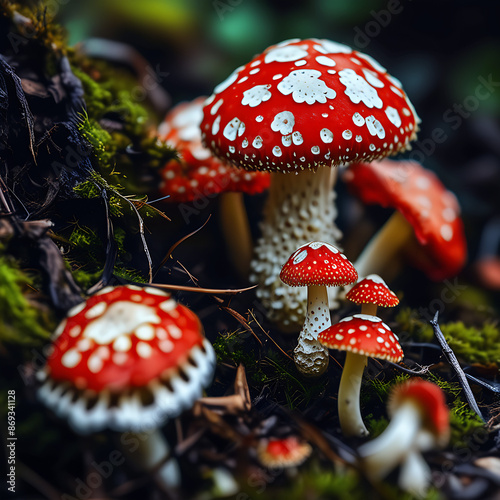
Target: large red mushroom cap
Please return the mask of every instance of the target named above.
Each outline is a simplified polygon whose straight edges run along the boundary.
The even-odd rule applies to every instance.
[[[393,161],[388,159],[377,162],[353,164],[345,172],[343,177],[354,194],[367,204],[376,204],[397,209],[413,228],[416,237],[421,246],[411,256],[416,266],[424,270],[431,279],[438,281],[454,275],[464,266],[467,252],[463,223],[460,217],[460,207],[454,194],[447,190],[434,173],[426,169],[415,161]]]
[[[388,287],[384,280],[379,275],[372,274],[358,282],[346,295],[347,299],[357,304],[373,304],[384,307],[393,307],[399,304],[399,300],[395,293],[391,290]]]
[[[385,69],[369,56],[332,41],[315,39],[293,39],[270,47],[247,64],[236,69],[225,81],[218,85],[204,107],[204,117],[201,125],[203,141],[218,157],[249,170],[262,170],[290,172],[306,169],[315,170],[320,165],[337,165],[354,161],[370,161],[409,149],[409,144],[416,136],[419,120],[399,81],[390,76]]]
[[[449,410],[446,404],[444,393],[437,385],[421,379],[415,378],[394,387],[391,392],[388,407],[388,412],[392,416],[402,404],[411,401],[417,407],[420,412],[423,425],[426,431],[431,432],[434,437],[437,445],[444,446],[448,441],[450,432],[449,419]]]
[[[347,317],[318,334],[318,341],[327,348],[351,352],[365,356],[396,362],[400,361],[403,357],[403,352],[397,337],[385,323],[379,318],[375,316],[363,314],[355,314],[357,315]]]
[[[228,191],[233,191],[254,194],[260,193],[269,187],[269,175],[264,172],[245,172],[225,164],[211,154],[210,150],[203,146],[201,140],[201,132],[199,127],[203,116],[202,108],[206,98],[198,97],[192,101],[180,103],[168,113],[158,130],[159,138],[178,151],[181,158],[170,160],[163,168],[161,174],[163,180],[159,190],[168,197],[171,202],[188,202],[204,196],[211,196]]]
[[[357,273],[354,267],[344,254],[332,245],[322,242],[310,242],[301,246],[294,252],[283,266],[280,275],[281,280],[286,284],[290,286],[309,286],[313,285],[340,286],[346,285],[354,282],[357,278]]]
[[[53,351],[39,377],[44,382],[39,392],[40,398],[60,416],[67,417],[76,431],[84,433],[107,427],[123,431],[158,423],[172,417],[191,406],[211,379],[215,364],[213,350],[209,342],[204,338],[202,326],[196,315],[186,307],[177,303],[169,294],[155,288],[131,286],[106,287],[71,310],[55,332]]]

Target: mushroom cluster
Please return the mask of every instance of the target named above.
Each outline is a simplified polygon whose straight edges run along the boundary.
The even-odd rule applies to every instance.
[[[400,83],[372,58],[347,46],[327,40],[313,39],[292,39],[270,47],[245,65],[238,68],[223,82],[216,87],[204,105],[204,116],[201,126],[203,142],[213,153],[224,161],[248,170],[269,171],[272,177],[270,191],[252,266],[251,280],[260,285],[257,293],[272,320],[283,330],[297,331],[308,307],[304,288],[291,289],[283,285],[279,277],[282,264],[297,247],[310,241],[322,241],[335,245],[341,235],[334,222],[336,215],[333,187],[337,170],[331,167],[356,161],[370,161],[407,150],[417,131],[419,120]]]
[[[105,288],[70,310],[55,332],[53,342],[53,352],[49,357],[45,367],[37,373],[42,384],[38,392],[39,399],[60,417],[65,418],[77,433],[87,434],[107,428],[120,432],[150,432],[147,442],[141,441],[147,450],[134,456],[144,468],[150,469],[160,464],[168,455],[169,448],[158,429],[165,422],[191,407],[211,380],[215,367],[215,354],[209,341],[205,339],[200,321],[192,311],[177,302],[167,293],[155,288],[129,285]],[[179,481],[177,467],[170,460],[158,473],[158,479],[168,486],[177,485]]]

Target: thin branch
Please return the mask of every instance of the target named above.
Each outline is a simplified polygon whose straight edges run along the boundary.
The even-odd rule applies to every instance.
[[[262,326],[257,319],[252,311],[248,310],[250,311],[248,311],[250,315],[257,324],[261,331],[267,336],[269,340],[271,340],[274,344],[282,353],[284,355],[293,361],[293,358],[280,347],[279,345],[269,334]]]
[[[139,222],[139,229],[141,240],[143,244],[143,248],[148,262],[148,266],[149,282],[152,282],[153,276],[152,265],[152,261],[148,246],[145,238],[144,231],[144,222],[139,212],[134,203],[130,200],[123,196],[118,193],[120,197],[129,203],[136,215]]]
[[[486,422],[478,406],[468,382],[465,374],[459,362],[451,348],[449,346],[439,326],[438,321],[439,312],[437,311],[434,317],[430,322],[433,328],[434,333],[441,346],[443,354],[458,376],[459,382],[463,390],[468,403],[472,410],[480,417],[483,422]]]
[[[93,181],[94,186],[100,191],[102,199],[104,203],[106,223],[107,240],[106,249],[106,259],[102,275],[98,282],[91,287],[87,292],[87,295],[91,295],[107,285],[112,275],[115,264],[118,248],[115,240],[113,224],[110,217],[109,210],[109,200],[106,189],[98,183]]]
[[[194,292],[197,293],[218,294],[222,294],[224,295],[240,293],[254,289],[257,285],[245,288],[237,289],[216,289],[197,287],[193,287],[180,285],[166,284],[161,284],[153,283],[147,286],[149,286],[168,289],[180,291]],[[138,283],[136,284],[140,286],[144,284]]]
[[[203,229],[210,219],[212,215],[209,215],[206,221],[198,228],[183,237],[171,246],[167,253],[160,263],[153,272],[150,282],[151,283],[154,278],[159,271],[165,264],[168,260],[177,246],[179,245],[187,239],[194,235],[202,229]]]

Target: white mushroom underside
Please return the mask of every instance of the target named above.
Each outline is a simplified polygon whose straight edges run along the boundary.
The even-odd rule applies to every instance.
[[[190,356],[195,366],[186,362],[182,368],[185,378],[181,377],[179,373],[169,377],[169,382],[164,385],[160,379],[150,383],[148,388],[155,398],[150,404],[144,405],[141,401],[139,389],[120,396],[116,405],[110,405],[110,392],[105,390],[98,394],[96,404],[88,409],[88,400],[85,393],[65,384],[47,380],[38,390],[38,397],[43,403],[54,411],[58,417],[67,419],[69,424],[77,433],[88,434],[107,428],[120,432],[129,431],[139,432],[159,427],[167,420],[176,417],[185,410],[191,407],[196,400],[202,396],[202,390],[211,382],[216,362],[215,353],[209,341],[205,339],[203,343],[204,351],[196,345],[191,351]]]
[[[279,277],[282,266],[298,247],[311,241],[322,241],[338,246],[337,241],[341,238],[341,233],[334,223],[337,213],[335,206],[335,194],[332,190],[337,168],[319,167],[316,172],[302,171],[298,175],[277,173],[272,174],[272,180],[261,229],[262,234],[257,243],[251,267],[250,281],[259,285],[256,292],[267,313],[269,319],[284,331],[299,332],[306,316],[307,302],[307,287],[291,287],[283,283]],[[328,287],[330,308],[336,306],[337,287]]]

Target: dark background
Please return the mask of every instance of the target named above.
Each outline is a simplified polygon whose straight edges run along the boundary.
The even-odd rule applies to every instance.
[[[139,2],[118,0],[75,2],[53,0],[47,3],[68,31],[71,45],[91,37],[101,37],[125,42],[138,50],[151,65],[164,88],[170,93],[173,104],[204,94],[209,95],[214,87],[234,69],[270,45],[289,38],[320,37],[345,43],[374,57],[402,82],[422,121],[418,142],[407,156],[422,162],[426,167],[436,171],[444,183],[457,194],[463,209],[469,244],[469,263],[476,260],[481,237],[498,252],[499,231],[494,223],[499,214],[500,160],[500,82],[500,46],[500,9],[496,1],[427,1],[391,0],[387,1],[289,0],[147,0]],[[491,82],[490,92],[474,93],[483,79]],[[484,227],[488,227],[489,235],[483,236]],[[340,216],[339,225],[345,223]]]

